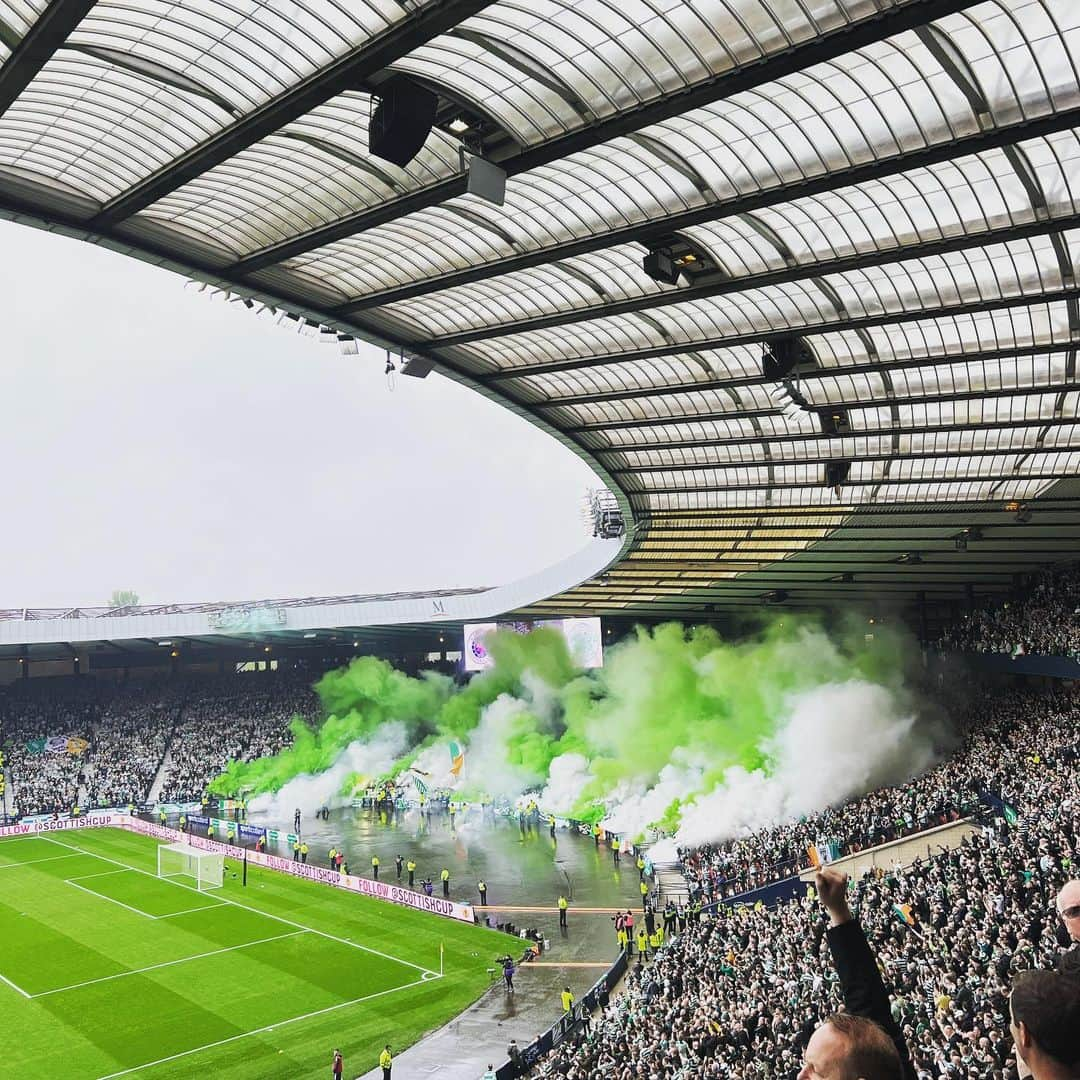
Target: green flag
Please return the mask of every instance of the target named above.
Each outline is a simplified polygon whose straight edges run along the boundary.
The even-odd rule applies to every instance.
[[[1007,823],[1011,826],[1016,824],[1018,820],[1018,815],[1015,809],[1007,804],[1004,804],[1004,816]]]

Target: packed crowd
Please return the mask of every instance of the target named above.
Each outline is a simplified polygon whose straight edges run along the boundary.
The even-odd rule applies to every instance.
[[[258,673],[211,678],[194,676],[115,683],[90,677],[22,680],[0,692],[0,741],[10,782],[7,793],[8,812],[14,817],[144,802],[164,761],[162,800],[199,799],[208,780],[218,773],[230,757],[245,760],[282,749],[291,739],[288,724],[294,714],[314,715],[316,698],[308,688],[310,676]]]
[[[170,746],[160,798],[164,801],[182,801],[200,799],[208,782],[220,773],[229,760],[246,761],[276,753],[291,743],[290,721],[296,716],[313,717],[317,711],[317,700],[309,685],[311,678],[280,672],[202,681],[198,696],[189,697]]]
[[[1059,692],[1042,697],[1012,694],[985,713],[981,730],[968,739],[961,765],[975,785],[999,794],[1011,812],[969,836],[961,846],[908,866],[870,872],[849,887],[849,898],[891,983],[893,1015],[910,1049],[918,1080],[1006,1080],[1016,1075],[1009,1029],[1008,993],[1016,972],[1058,964],[1068,939],[1053,902],[1059,887],[1076,874],[1080,829],[1080,700]],[[613,1080],[796,1076],[812,1031],[841,1005],[837,977],[825,939],[826,921],[820,905],[811,895],[768,909],[742,906],[692,918],[650,964],[631,969],[626,991],[581,1034],[561,1044],[534,1069],[534,1075]]]
[[[992,604],[965,617],[944,633],[937,644],[942,650],[1015,654],[1019,653],[1077,657],[1080,652],[1080,565],[1072,564],[1041,574],[1021,597]]]
[[[115,806],[141,802],[147,795],[164,755],[169,738],[178,718],[184,695],[182,684],[156,680],[149,683],[131,685],[116,693],[103,705],[100,718],[93,728],[89,746],[85,754],[83,803],[88,807]]]
[[[62,752],[48,741],[64,735],[87,741],[102,711],[100,689],[91,680],[58,679],[21,680],[6,689],[0,699],[0,746],[5,750],[5,762],[11,781],[6,794],[14,816],[65,810],[78,802],[84,763],[82,754],[68,754],[66,739]]]

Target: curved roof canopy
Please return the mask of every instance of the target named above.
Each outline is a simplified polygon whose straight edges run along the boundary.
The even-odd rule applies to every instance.
[[[617,490],[631,531],[627,557],[601,578],[550,601],[562,610],[698,610],[705,604],[868,597],[960,597],[965,585],[1003,589],[1014,574],[1076,551],[1076,476],[1080,462],[1076,352],[1080,339],[1080,6],[1075,0],[205,0],[0,0],[0,214],[102,242],[299,316],[328,333],[368,340],[422,360],[504,402],[569,443]],[[436,122],[419,153],[402,168],[368,153],[368,124],[392,77],[437,94]],[[469,154],[497,164],[507,175],[504,205],[467,194]],[[671,261],[674,284],[644,270],[647,254]]]

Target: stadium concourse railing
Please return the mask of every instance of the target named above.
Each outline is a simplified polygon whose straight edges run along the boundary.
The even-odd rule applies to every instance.
[[[205,837],[195,836],[166,826],[156,825],[125,813],[106,811],[79,816],[35,821],[0,827],[0,838],[37,835],[44,833],[94,828],[118,828],[173,843],[181,842],[200,849],[221,854],[237,862],[257,866],[430,914],[470,923],[476,922],[473,906],[415,892],[385,883],[341,873],[329,869],[231,845]]]

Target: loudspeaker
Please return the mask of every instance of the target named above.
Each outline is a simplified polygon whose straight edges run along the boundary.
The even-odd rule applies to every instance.
[[[406,360],[401,369],[401,373],[406,376],[417,378],[426,378],[428,374],[432,371],[432,363],[426,359],[413,357]]]
[[[372,114],[368,134],[369,153],[402,167],[413,159],[423,146],[432,128],[436,113],[438,98],[435,93],[402,76],[395,76],[379,88],[379,100]]]
[[[846,460],[840,460],[827,463],[825,467],[825,486],[832,488],[838,487],[845,482],[849,474],[851,466],[851,462]]]
[[[780,338],[769,342],[766,350],[763,355],[763,376],[766,381],[777,382],[784,380],[794,371],[797,361],[796,342],[791,338]]]
[[[675,264],[670,255],[661,251],[650,251],[643,258],[643,269],[647,276],[658,282],[673,285],[677,284],[681,271]]]

